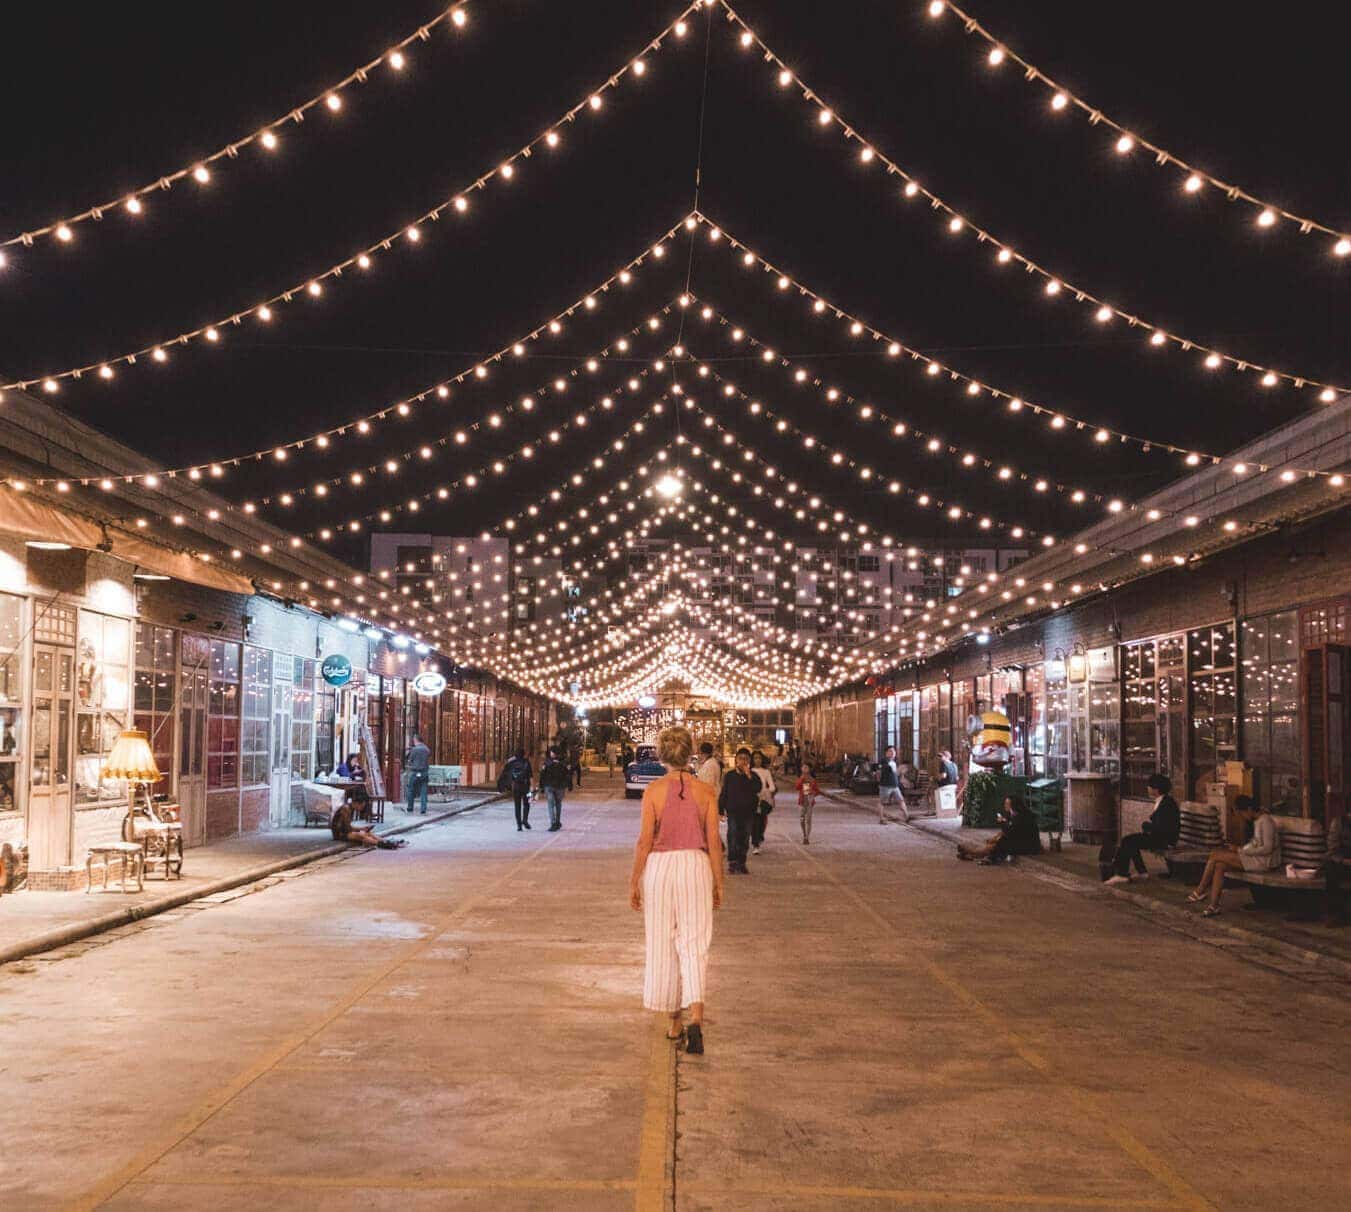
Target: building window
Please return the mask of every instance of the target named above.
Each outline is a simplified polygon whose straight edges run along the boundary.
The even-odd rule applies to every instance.
[[[1237,682],[1233,623],[1225,623],[1188,633],[1188,658],[1191,723],[1190,789],[1199,795],[1201,785],[1222,778],[1224,762],[1237,758]]]
[[[1157,771],[1170,777],[1176,789],[1186,789],[1184,754],[1186,700],[1184,690],[1185,654],[1184,637],[1180,634],[1126,645],[1122,648],[1122,728],[1123,796],[1144,799],[1150,798],[1146,780]]]
[[[211,641],[211,649],[208,706],[207,789],[233,788],[239,786],[240,645],[231,642]]]
[[[1069,686],[1061,673],[1061,680],[1053,681],[1047,677],[1043,696],[1044,708],[1042,727],[1044,742],[1044,773],[1051,777],[1064,778],[1070,768],[1070,709]]]
[[[1121,699],[1119,682],[1090,682],[1087,687],[1088,701],[1089,760],[1091,771],[1120,777],[1120,721]]]
[[[1273,811],[1298,815],[1302,813],[1298,683],[1297,612],[1293,610],[1243,622],[1240,632],[1240,654],[1243,710],[1242,737],[1244,761],[1254,769],[1258,802],[1271,805]]]
[[[315,691],[316,661],[297,657],[294,661],[293,711],[291,729],[291,776],[297,780],[309,780],[313,773],[315,738]]]
[[[242,702],[243,706],[240,757],[241,784],[246,787],[269,784],[270,775],[270,734],[272,694],[272,653],[264,649],[245,647],[243,657]]]
[[[1046,763],[1046,723],[1045,668],[1042,664],[1028,666],[1025,672],[1027,733],[1026,740],[1028,772],[1034,776],[1045,776],[1047,772]]]
[[[105,778],[103,764],[119,733],[126,729],[130,702],[129,660],[131,631],[127,620],[81,611],[79,618],[79,632],[77,645],[76,802],[80,805],[114,803],[126,800],[126,784],[122,780]]]
[[[22,613],[22,598],[0,592],[0,813],[14,811],[18,809],[17,790],[18,759],[22,749],[22,661],[23,631],[21,623]]]
[[[152,788],[152,794],[169,793],[172,778],[175,686],[177,657],[177,633],[172,629],[142,623],[136,626],[134,699],[135,727],[147,734],[151,750],[162,777]]]

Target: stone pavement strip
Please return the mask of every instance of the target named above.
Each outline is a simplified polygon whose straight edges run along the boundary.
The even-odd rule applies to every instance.
[[[162,864],[157,872],[147,871],[143,891],[122,892],[117,878],[89,893],[19,893],[0,898],[0,965],[84,940],[194,902],[215,903],[256,890],[268,877],[285,876],[320,859],[345,853],[349,848],[333,841],[325,827],[279,829],[232,839],[187,851],[181,879],[164,879]],[[408,814],[394,804],[387,807],[384,823],[375,827],[380,835],[401,834],[495,800],[498,792],[466,788],[454,802],[434,805],[426,816]]]
[[[0,1208],[240,1211],[244,1209],[708,1209],[1039,1208],[1297,1209],[1342,1206],[1351,1178],[1347,1139],[1350,1007],[1344,989],[1299,980],[1166,930],[1113,900],[1003,869],[958,864],[933,840],[828,802],[818,804],[811,848],[795,840],[796,813],[784,803],[748,876],[729,878],[727,907],[716,917],[705,1056],[680,1055],[661,1039],[662,1020],[641,1009],[642,925],[626,902],[637,804],[606,796],[604,781],[569,799],[563,832],[516,832],[508,806],[488,807],[421,830],[405,851],[361,853],[210,907],[180,910],[61,960],[0,968],[0,1089]]]

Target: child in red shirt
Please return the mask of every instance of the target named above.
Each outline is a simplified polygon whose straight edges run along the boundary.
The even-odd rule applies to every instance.
[[[813,809],[816,799],[820,792],[820,788],[810,764],[803,763],[802,772],[795,785],[798,796],[803,845],[809,845]]]

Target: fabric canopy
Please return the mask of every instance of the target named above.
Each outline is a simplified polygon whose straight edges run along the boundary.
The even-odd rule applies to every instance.
[[[255,592],[252,583],[245,577],[213,564],[112,527],[107,530],[91,520],[68,513],[27,494],[13,491],[0,496],[0,534],[24,541],[56,542],[87,550],[110,549],[112,554],[145,570],[211,588],[248,596]]]

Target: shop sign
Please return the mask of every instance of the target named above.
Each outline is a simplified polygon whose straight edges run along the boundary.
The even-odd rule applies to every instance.
[[[340,654],[333,654],[324,658],[321,667],[321,675],[324,682],[335,687],[345,686],[352,679],[353,671],[350,659]]]
[[[446,689],[447,679],[441,673],[434,671],[426,671],[417,675],[413,680],[413,688],[418,695],[426,697],[434,697],[439,695]]]
[[[1117,678],[1116,657],[1116,649],[1111,646],[1089,649],[1087,654],[1088,662],[1088,681],[1093,682],[1115,682]]]

